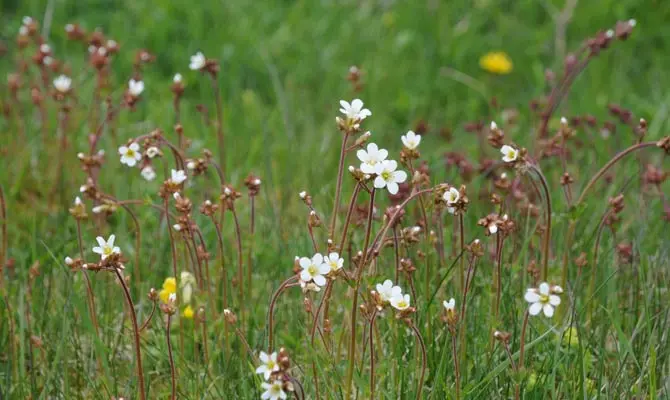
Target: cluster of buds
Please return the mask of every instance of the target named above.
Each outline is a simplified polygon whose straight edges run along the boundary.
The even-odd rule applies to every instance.
[[[312,197],[305,191],[301,191],[299,194],[300,199],[310,208],[312,208]]]
[[[124,259],[120,253],[112,253],[107,256],[96,263],[94,262],[86,262],[82,264],[82,268],[87,270],[96,272],[101,271],[106,271],[125,270]]]
[[[494,339],[498,341],[505,346],[508,346],[511,338],[511,333],[505,331],[496,330],[493,334]]]
[[[347,79],[351,84],[354,92],[358,92],[362,90],[363,84],[361,81],[362,73],[360,69],[357,66],[353,65],[348,69]]]
[[[448,212],[453,215],[459,215],[465,213],[469,204],[469,200],[467,194],[465,185],[461,185],[459,189],[446,183],[444,184],[440,184],[436,186],[433,192],[435,196],[435,204],[441,207],[445,205]]]
[[[443,321],[446,323],[448,328],[452,335],[455,335],[459,319],[458,311],[456,309],[456,303],[454,298],[452,298],[448,301],[443,301],[443,305],[445,310],[443,317]]]
[[[203,156],[198,158],[192,159],[186,161],[186,167],[192,172],[194,176],[202,175],[206,172],[212,158],[212,153],[208,150],[203,150]]]
[[[182,95],[185,89],[185,84],[184,86],[182,75],[178,73],[174,75],[171,90],[175,96],[175,101],[178,101],[179,99]]]
[[[244,179],[244,183],[247,188],[249,192],[249,197],[253,197],[257,196],[260,191],[261,184],[261,180],[259,177],[252,175],[254,174],[249,174],[245,180]]]
[[[493,120],[490,125],[489,133],[487,137],[489,144],[495,148],[501,148],[504,143],[504,133],[502,129],[501,130]]]
[[[562,186],[566,186],[571,184],[574,182],[574,178],[571,176],[569,172],[565,171],[562,175],[560,179],[560,182]]]
[[[101,204],[97,205],[92,208],[92,212],[95,214],[102,214],[108,216],[112,214],[116,211],[118,207],[117,203],[111,200],[107,199],[103,199]]]
[[[405,214],[405,210],[398,205],[394,205],[396,206],[391,206],[386,209],[384,213],[384,222],[391,222],[390,228],[394,228],[400,224]]]
[[[71,271],[76,271],[82,269],[84,265],[84,261],[82,259],[78,258],[74,258],[74,259],[68,256],[64,259],[65,264],[69,267]]]
[[[644,172],[642,177],[644,184],[655,186],[660,189],[660,186],[664,183],[668,176],[668,173],[663,171],[661,168],[656,167],[652,164],[647,164]]]
[[[626,109],[619,105],[610,103],[607,106],[609,113],[613,116],[618,118],[620,122],[627,125],[631,123],[633,119],[633,115],[632,110]]]
[[[502,172],[499,176],[495,177],[493,182],[495,187],[500,190],[504,192],[508,192],[510,188],[512,183],[507,174],[508,173]]]
[[[85,41],[86,37],[86,33],[82,27],[78,24],[74,23],[68,23],[64,27],[68,40],[77,41]]]
[[[105,154],[104,150],[99,150],[96,154],[88,155],[82,152],[78,152],[77,156],[80,161],[81,167],[83,171],[90,175],[95,171],[101,167],[104,161],[104,156]]]
[[[168,298],[167,302],[163,303],[162,301],[160,304],[160,308],[162,312],[170,316],[171,316],[177,313],[178,309],[177,301],[177,297],[176,293],[171,293],[168,297]],[[151,296],[151,291],[150,294]]]
[[[492,213],[481,219],[480,218],[477,224],[485,228],[485,235],[488,236],[500,232],[503,234],[508,234],[515,229],[515,223],[511,220],[507,214],[500,216],[496,213]]]
[[[469,181],[475,171],[473,164],[462,153],[456,152],[447,152],[445,155],[445,162],[448,167],[452,166],[457,168],[459,174],[464,181]]]
[[[75,199],[73,206],[69,209],[70,214],[76,219],[79,220],[83,220],[88,218],[88,216],[85,205],[80,198],[78,195]]]
[[[101,199],[101,193],[97,189],[93,180],[89,177],[84,185],[80,185],[80,192],[88,198],[92,200],[97,201]]]
[[[371,175],[369,174],[364,173],[360,168],[357,168],[352,165],[351,164],[348,168],[349,173],[352,175],[353,179],[359,182],[365,182],[371,179]]]
[[[142,65],[154,62],[156,60],[156,56],[145,49],[141,49],[136,52],[133,64],[133,66],[137,69],[141,68]]]
[[[667,155],[670,155],[670,136],[666,136],[658,141],[656,144],[659,148],[663,149]]]
[[[419,226],[413,226],[407,227],[402,229],[400,233],[400,239],[403,244],[409,245],[414,243],[418,243],[420,240],[420,235],[423,229]]]
[[[201,51],[190,57],[190,63],[189,68],[195,71],[199,71],[203,73],[209,73],[215,79],[220,69],[219,64],[216,60],[211,59],[207,59]]]
[[[484,254],[484,249],[482,244],[480,240],[478,239],[474,239],[468,246],[467,244],[467,249],[473,257],[482,257]]]
[[[627,264],[632,264],[633,260],[633,256],[634,254],[632,245],[628,243],[621,243],[616,246],[616,251],[618,255],[621,262]]]
[[[241,193],[237,191],[230,185],[223,185],[221,192],[220,199],[223,205],[224,209],[233,210],[234,208],[234,201],[241,197]]]
[[[200,212],[205,215],[210,217],[214,215],[217,211],[219,207],[218,205],[214,203],[209,200],[205,200],[201,206],[200,207]]]
[[[608,226],[613,227],[621,219],[619,215],[624,209],[625,206],[623,193],[618,195],[610,198],[608,202],[609,202],[610,211],[607,215],[604,223]]]

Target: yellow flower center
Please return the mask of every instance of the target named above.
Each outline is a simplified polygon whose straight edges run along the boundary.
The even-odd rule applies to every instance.
[[[391,172],[385,171],[381,173],[381,177],[386,181],[390,180],[392,175]]]
[[[540,299],[539,301],[544,304],[549,302],[549,296],[544,294],[540,294]]]
[[[113,250],[112,247],[105,245],[102,250],[104,255],[107,256],[111,255]]]
[[[269,360],[267,364],[267,368],[270,370],[273,370],[276,365],[276,364],[273,360]]]
[[[308,273],[313,276],[317,274],[317,270],[315,265],[310,265],[307,270],[308,270]]]
[[[515,158],[516,154],[515,155],[515,151],[511,150],[507,152],[507,157],[513,159],[511,158]]]
[[[134,157],[135,155],[135,151],[129,148],[128,149],[125,154],[128,157]]]
[[[403,308],[407,307],[407,303],[403,300],[402,300],[398,302],[398,306],[399,308]]]

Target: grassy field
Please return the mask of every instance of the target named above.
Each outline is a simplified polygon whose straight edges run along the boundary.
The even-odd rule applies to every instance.
[[[142,398],[227,399],[261,398],[264,377],[256,373],[258,352],[285,348],[291,363],[272,376],[295,398],[463,399],[516,398],[669,398],[670,384],[668,225],[670,221],[666,155],[656,144],[669,132],[670,5],[661,0],[535,1],[256,1],[5,0],[0,4],[0,145],[2,202],[0,256],[0,399],[138,399]],[[360,187],[345,167],[360,165],[354,142],[362,133],[349,134],[339,206],[335,207],[341,145],[346,134],[337,128],[340,100],[362,99],[372,113],[360,126],[404,171],[421,170],[429,176],[401,190],[401,200],[419,190],[432,191],[408,202],[398,228],[385,231],[384,209],[399,202],[370,182]],[[221,98],[225,182],[242,194],[233,207],[210,218],[199,211],[205,199],[222,206],[230,203],[212,162],[201,176],[189,175],[179,200],[164,192],[178,189],[163,184],[182,157],[196,159],[208,148],[219,161],[217,93]],[[303,293],[293,280],[272,305],[273,294],[295,273],[295,259],[340,248],[345,265],[321,291]],[[547,135],[540,134],[543,114],[556,98],[566,73],[566,57],[590,37],[603,38],[621,20],[608,47],[596,53],[569,86],[556,110],[547,117]],[[159,128],[163,133],[152,142],[164,155],[150,160],[159,177],[148,183],[138,169],[120,164],[117,148]],[[102,88],[85,42],[67,39],[67,23],[76,23],[89,34],[97,27],[120,46],[119,54],[107,55]],[[524,293],[545,281],[563,288],[554,317],[528,316]],[[403,311],[381,302],[369,291],[388,278],[410,293],[412,309]],[[112,262],[97,271],[96,237],[115,234],[125,271]],[[487,137],[491,120],[504,131],[504,144],[528,149],[528,156],[507,164]],[[469,204],[462,215],[449,214],[440,183],[466,188]],[[482,55],[506,52],[513,66],[502,75],[480,67]],[[206,73],[189,69],[190,57],[200,50],[221,67],[214,81]],[[49,44],[53,59],[66,63],[58,73],[33,62],[40,39]],[[132,110],[127,105],[127,81],[140,78],[146,87]],[[418,155],[404,149],[400,137],[411,129],[422,134]],[[72,91],[59,100],[52,82],[61,72],[72,78]],[[151,287],[166,294],[177,270],[176,303],[147,297]],[[185,89],[176,115],[171,88],[175,73],[181,73]],[[85,171],[77,154],[93,155],[104,149],[103,163]],[[18,39],[24,15],[39,23],[36,33]],[[489,236],[478,220],[497,213],[498,232]],[[251,173],[260,179],[260,190],[252,201],[244,181]],[[192,300],[185,302],[183,270],[195,276]],[[77,220],[71,209],[80,195],[89,218]],[[192,229],[171,230],[177,215],[187,216]],[[140,50],[145,48],[156,60],[133,67]],[[144,387],[138,383],[136,337],[139,342]],[[347,78],[353,65],[361,71],[358,88]],[[89,177],[99,195],[79,192]],[[451,315],[442,302],[454,296],[457,312]],[[102,203],[116,209],[111,213],[93,213]],[[136,336],[131,315],[145,328]],[[347,226],[348,206],[356,194],[352,217]],[[78,257],[91,264],[87,271],[77,267]],[[389,234],[375,247],[375,236],[382,231]],[[186,197],[192,201],[192,211],[182,212]],[[575,183],[560,184],[566,170]],[[133,301],[132,313],[124,295],[124,285]],[[179,144],[178,122],[188,143]],[[623,192],[624,208],[611,199]],[[333,209],[338,223],[329,236]],[[549,237],[545,212],[551,202]],[[371,197],[375,199],[373,218],[368,220]],[[516,225],[508,232],[503,213]],[[628,26],[633,33],[624,41],[620,37]],[[300,191],[306,191],[312,203],[301,200]],[[89,134],[100,138],[90,147]],[[494,192],[502,204],[490,202]],[[613,166],[597,174],[612,159]]]

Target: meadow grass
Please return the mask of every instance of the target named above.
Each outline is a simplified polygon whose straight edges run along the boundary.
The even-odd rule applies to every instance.
[[[0,324],[0,398],[139,398],[132,324],[117,277],[106,271],[88,272],[95,300],[98,332],[90,314],[85,273],[71,270],[62,260],[79,256],[77,222],[68,211],[86,177],[76,153],[88,151],[87,135],[96,129],[106,108],[95,100],[96,73],[88,64],[86,45],[66,39],[65,23],[78,23],[89,32],[96,26],[122,46],[110,64],[109,87],[101,92],[118,104],[131,77],[136,50],[147,49],[157,60],[142,67],[141,75],[146,87],[134,111],[123,109],[104,130],[96,149],[104,149],[107,157],[96,179],[102,190],[118,199],[139,200],[131,208],[142,231],[138,253],[136,224],[122,207],[106,217],[93,216],[91,199],[84,199],[91,218],[81,222],[85,260],[94,260],[95,237],[114,234],[126,261],[124,271],[140,324],[146,320],[155,304],[163,304],[140,337],[147,398],[168,398],[172,390],[166,331],[168,305],[146,297],[173,274],[172,242],[162,212],[145,204],[163,204],[158,194],[164,173],[175,166],[168,152],[155,165],[159,177],[153,183],[118,162],[117,147],[159,128],[175,144],[172,76],[181,72],[185,86],[179,122],[192,145],[183,152],[191,159],[210,149],[218,161],[215,98],[207,74],[189,70],[189,57],[197,51],[220,63],[217,85],[222,97],[226,181],[244,195],[234,206],[240,225],[244,274],[252,263],[251,281],[244,277],[246,297],[240,302],[233,281],[240,256],[231,212],[226,213],[221,225],[228,281],[222,282],[216,225],[197,210],[205,199],[215,200],[223,192],[212,167],[185,189],[209,253],[210,290],[195,289],[195,319],[184,318],[182,304],[170,322],[178,398],[260,398],[262,377],[255,374],[257,351],[268,351],[269,306],[272,295],[293,272],[294,256],[311,257],[315,251],[308,229],[310,209],[298,194],[307,190],[322,224],[313,226],[316,245],[324,253],[335,195],[342,134],[335,123],[340,99],[361,98],[373,113],[361,125],[396,160],[402,147],[400,136],[423,121],[429,126],[418,149],[430,172],[430,184],[466,185],[470,202],[464,216],[464,243],[481,240],[483,253],[471,264],[476,250],[461,252],[457,219],[424,195],[433,237],[419,233],[415,244],[405,235],[401,254],[414,262],[414,316],[403,316],[388,306],[375,318],[375,398],[457,398],[492,398],[514,397],[517,384],[523,398],[666,398],[669,389],[668,296],[667,182],[650,184],[647,163],[663,169],[663,151],[651,147],[626,157],[593,186],[578,207],[573,204],[590,178],[616,154],[641,140],[634,131],[640,117],[648,122],[643,142],[658,142],[668,131],[667,57],[670,9],[663,1],[581,1],[561,23],[562,2],[514,1],[338,2],[152,1],[5,1],[1,3],[0,36],[8,50],[0,59],[0,103],[6,111],[0,118],[2,166],[0,177],[7,209]],[[529,103],[551,93],[546,68],[560,81],[567,52],[578,49],[583,40],[632,17],[638,22],[630,38],[614,43],[591,61],[549,122],[551,136],[562,128],[558,118],[593,115],[596,127],[581,122],[569,144],[568,169],[574,179],[572,203],[567,203],[560,182],[564,169],[558,156],[542,158],[539,163],[548,183],[553,207],[547,282],[563,285],[562,302],[553,318],[530,317],[526,335],[524,368],[518,371],[526,289],[538,284],[527,268],[541,270],[545,201],[537,174],[499,167],[493,173],[515,179],[537,210],[519,208],[509,191],[475,169],[483,159],[500,160],[500,152],[485,142],[489,121],[496,120],[505,133],[504,143],[528,148],[533,156],[544,145],[536,140],[539,120]],[[299,288],[290,288],[278,298],[274,311],[274,350],[284,347],[291,358],[290,376],[300,382],[307,398],[345,398],[350,378],[357,397],[370,398],[369,314],[358,311],[355,364],[350,376],[348,343],[355,282],[339,277],[332,292],[330,341],[311,340],[312,318],[325,292],[302,294]],[[17,59],[35,54],[34,44],[21,54],[14,43],[24,14],[38,20],[56,57],[68,63],[76,100],[69,117],[66,147],[60,139],[58,103],[42,89],[38,69],[31,65],[13,102],[5,75],[17,71]],[[359,304],[373,304],[375,284],[394,277],[396,258],[390,242],[361,277]],[[496,256],[496,235],[487,236],[477,220],[501,209],[488,200],[494,190],[506,199],[504,210],[517,225]],[[343,255],[348,273],[354,273],[357,252],[364,249],[369,195],[362,193]],[[459,272],[461,261],[477,267],[468,296],[466,321],[449,322],[441,301],[454,297],[460,314]],[[493,75],[478,66],[482,54],[504,50],[514,63],[510,75]],[[263,181],[254,204],[254,236],[250,235],[250,205],[243,181],[251,172]],[[345,170],[335,242],[339,237],[355,183]],[[177,272],[199,270],[184,241],[177,238]],[[611,208],[608,199],[624,192],[625,209],[600,232],[601,221]],[[379,191],[371,238],[385,226],[382,214],[391,201]],[[463,154],[475,170],[469,176],[447,162],[446,152]],[[423,221],[420,205],[412,201],[398,231]],[[225,321],[220,286],[226,285],[237,322]],[[421,353],[412,326],[424,337],[427,359],[426,377],[421,381]],[[492,313],[498,259],[502,271],[498,318]],[[633,112],[632,123],[624,124],[607,108],[613,103]],[[31,103],[31,85],[44,93],[46,128],[39,108]],[[360,67],[362,88],[356,92],[346,78],[351,65]],[[510,333],[508,357],[504,341],[493,340],[491,327]],[[485,124],[479,134],[465,129],[472,120]],[[607,121],[617,126],[606,140],[601,134]],[[345,165],[360,165],[354,153],[347,155]],[[460,359],[460,383],[456,383],[454,359]],[[399,284],[409,293],[409,280],[404,273]],[[459,337],[457,354],[452,353],[452,337]],[[255,352],[250,357],[240,335]],[[563,283],[563,263],[570,267]],[[587,266],[578,267],[582,252]],[[168,195],[172,214],[176,201]]]

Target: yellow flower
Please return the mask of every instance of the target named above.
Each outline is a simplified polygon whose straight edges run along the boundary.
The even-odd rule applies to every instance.
[[[190,305],[187,305],[184,309],[182,313],[183,318],[192,319],[194,315],[194,311]]]
[[[177,289],[177,285],[176,278],[172,277],[167,277],[164,282],[162,288],[159,293],[159,297],[162,302],[167,304],[169,296],[176,293]]]
[[[513,68],[513,64],[511,60],[508,55],[504,52],[490,52],[482,56],[480,60],[480,64],[481,68],[491,73],[500,75],[509,74]]]

